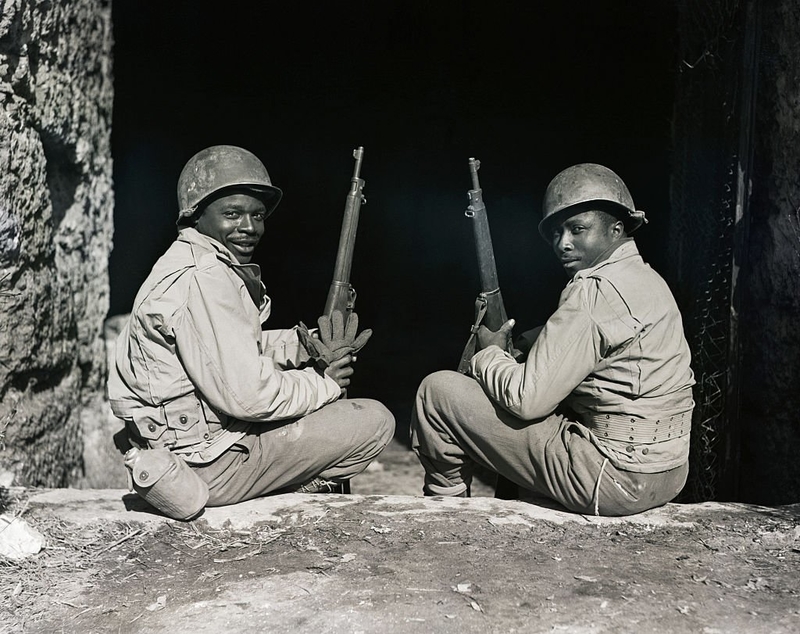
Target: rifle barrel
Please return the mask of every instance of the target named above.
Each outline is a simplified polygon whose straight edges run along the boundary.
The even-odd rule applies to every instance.
[[[351,186],[347,196],[336,261],[334,271],[334,282],[340,282],[349,283],[357,228],[358,227],[360,207],[363,201],[363,195],[362,191],[365,183],[359,176],[364,153],[362,146],[352,152],[355,159],[354,171],[351,181]]]

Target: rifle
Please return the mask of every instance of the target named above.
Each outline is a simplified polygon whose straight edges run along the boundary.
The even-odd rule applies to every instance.
[[[481,291],[475,301],[475,318],[473,326],[458,367],[458,372],[465,373],[469,371],[470,361],[476,350],[476,334],[480,325],[484,323],[491,331],[496,331],[508,320],[500,289],[487,215],[478,176],[481,161],[470,157],[469,162],[473,188],[468,193],[470,203],[464,215],[472,220],[481,282]],[[495,489],[495,497],[501,499],[519,499],[519,490],[516,484],[498,474]]]
[[[344,214],[335,264],[333,278],[329,290],[324,310],[324,314],[330,317],[335,310],[341,311],[345,324],[353,311],[356,299],[356,291],[350,283],[350,275],[361,204],[367,204],[363,192],[365,181],[359,177],[364,153],[363,147],[359,146],[353,153],[355,164],[349,192],[346,199]],[[351,489],[349,480],[339,484],[341,494],[349,494]]]
[[[366,182],[360,178],[360,171],[364,153],[363,147],[359,147],[353,151],[355,164],[349,192],[347,196],[333,278],[329,290],[324,311],[325,315],[330,316],[334,310],[340,310],[346,322],[355,307],[356,293],[350,282],[350,277],[356,234],[358,226],[360,207],[367,202],[362,192]]]
[[[472,219],[480,275],[481,289],[475,303],[475,317],[470,336],[462,354],[458,369],[462,373],[468,373],[470,361],[476,350],[476,334],[480,325],[484,324],[491,330],[496,331],[508,320],[500,289],[487,215],[478,176],[481,161],[470,157],[469,162],[473,188],[468,193],[470,203],[465,213],[466,217]]]

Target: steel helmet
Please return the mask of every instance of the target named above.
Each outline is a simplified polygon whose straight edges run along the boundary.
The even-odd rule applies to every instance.
[[[647,222],[644,212],[636,210],[631,194],[621,178],[611,170],[601,165],[592,163],[581,163],[565,169],[553,178],[546,190],[543,202],[543,218],[539,224],[539,233],[549,242],[548,226],[559,218],[567,217],[566,211],[573,207],[587,203],[601,203],[597,208],[612,213],[624,222],[627,234],[631,233]]]
[[[212,194],[229,187],[244,187],[251,188],[261,196],[267,209],[267,215],[272,213],[282,197],[282,191],[272,184],[268,173],[264,165],[254,154],[240,147],[225,145],[218,145],[204,149],[193,156],[187,163],[179,176],[177,190],[179,209],[178,224],[194,216],[200,204]]]

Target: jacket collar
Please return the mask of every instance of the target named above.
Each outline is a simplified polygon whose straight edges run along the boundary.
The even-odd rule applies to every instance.
[[[200,248],[205,251],[213,250],[219,259],[232,266],[236,265],[241,266],[230,251],[224,245],[212,238],[206,235],[201,233],[192,227],[186,227],[179,230],[178,240]]]
[[[199,248],[200,255],[193,249],[193,256],[197,265],[199,257],[213,253],[217,259],[227,265],[243,282],[255,305],[259,308],[263,303],[267,294],[261,281],[260,268],[258,264],[242,264],[238,262],[230,251],[221,243],[191,227],[186,227],[179,231],[178,240]]]
[[[596,271],[620,261],[636,257],[640,257],[634,238],[628,237],[612,248],[607,257],[594,266],[577,272],[571,280],[576,280],[592,276]]]

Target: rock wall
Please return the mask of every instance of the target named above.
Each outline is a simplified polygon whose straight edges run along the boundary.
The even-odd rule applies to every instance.
[[[747,259],[743,271],[743,293],[740,334],[742,354],[741,414],[742,426],[740,496],[742,500],[771,504],[800,502],[800,460],[796,457],[800,443],[800,5],[794,0],[776,0],[760,4],[759,29],[760,38],[755,130],[755,158]]]
[[[113,200],[110,137],[112,105],[112,37],[110,0],[0,0],[0,279],[0,472],[17,484],[51,486],[78,485],[94,478],[83,457],[96,451],[91,443],[106,443],[98,429],[106,425],[103,392],[107,369],[102,329],[109,303],[108,259],[111,248]]]

